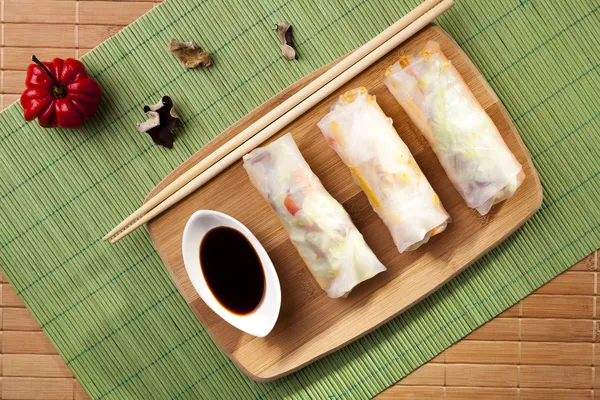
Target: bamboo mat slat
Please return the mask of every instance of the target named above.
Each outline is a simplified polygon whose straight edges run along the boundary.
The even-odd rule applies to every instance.
[[[499,316],[484,325],[379,395],[377,400],[394,399],[513,399],[517,400],[592,399],[597,387],[595,371],[600,345],[596,351],[597,334],[596,327],[597,316],[594,312],[590,318],[566,319],[559,313],[540,318],[525,316],[522,312],[523,303],[539,295],[561,298],[585,293],[595,300],[597,295],[597,255],[593,253],[516,305],[518,312],[510,317]],[[2,399],[22,399],[46,398],[42,393],[62,399],[89,399],[82,387],[73,379],[73,387],[66,384],[66,379],[73,376],[41,330],[6,330],[4,325],[0,334],[0,345],[2,349],[2,378],[24,378],[6,380],[7,384]],[[8,283],[2,283],[1,310],[19,308],[21,326],[31,327],[32,323],[22,304]],[[11,318],[9,328],[18,329]]]
[[[548,399],[592,399],[596,388],[600,387],[600,375],[595,368],[600,356],[596,343],[599,339],[597,323],[597,253],[593,253],[567,271],[431,360],[379,395],[377,399]],[[4,109],[17,100],[23,88],[24,72],[32,52],[43,58],[57,57],[80,57],[158,3],[152,0],[142,1],[1,0],[2,26],[0,108]],[[0,370],[0,399],[87,399],[84,389],[77,382],[53,346],[5,278],[0,276],[2,283],[0,290]],[[506,66],[484,64],[480,66],[502,97],[509,99],[509,110],[517,122],[527,118],[532,111],[559,94],[552,91],[541,93],[539,102],[528,107],[520,101],[512,98],[510,85],[500,79],[509,74],[515,85],[522,85],[512,68],[530,68],[523,61],[566,32],[580,35],[576,24],[595,17],[594,2],[588,1],[591,11],[580,15],[573,21],[558,21],[555,35],[532,42],[531,47],[522,57],[506,61]],[[477,35],[492,35],[497,25],[510,20],[527,7],[541,7],[540,3],[524,0],[489,6],[497,19],[486,22],[477,20],[478,8],[461,11],[466,24],[480,27],[476,33],[463,33],[460,27],[453,27],[470,53],[479,58],[484,50],[475,46]],[[562,79],[570,85],[587,78],[593,69]],[[531,136],[527,136],[539,150],[534,156],[542,157],[549,143],[538,143]],[[579,116],[573,133],[588,126],[583,117]],[[508,49],[517,38],[504,38]],[[542,159],[537,161],[544,171],[547,162]],[[169,380],[173,377],[165,375],[156,377]]]
[[[58,58],[79,58],[160,2],[156,0],[129,1],[125,0],[110,1],[30,0],[1,0],[0,6],[3,11],[1,24],[3,31],[0,64],[1,81],[0,92],[0,111],[17,101],[24,88],[25,71],[33,54],[44,60]],[[49,400],[89,400],[83,388],[73,377],[72,373],[49,340],[32,317],[12,287],[0,271],[0,370],[0,399]]]

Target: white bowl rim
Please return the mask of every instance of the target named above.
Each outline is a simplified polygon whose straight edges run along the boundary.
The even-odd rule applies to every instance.
[[[264,337],[273,329],[279,314],[281,303],[281,290],[279,280],[274,266],[265,249],[252,232],[243,224],[229,215],[214,210],[197,210],[189,219],[185,227],[182,240],[182,254],[187,274],[195,290],[202,299],[216,314],[235,327],[257,337]],[[223,306],[216,298],[209,288],[204,278],[200,264],[199,247],[206,233],[212,229],[221,226],[226,226],[237,230],[245,236],[254,248],[262,264],[265,277],[265,292],[262,299],[257,308],[250,313],[243,315],[235,314]]]

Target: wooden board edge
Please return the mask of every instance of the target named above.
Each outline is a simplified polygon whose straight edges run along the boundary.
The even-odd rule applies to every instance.
[[[407,305],[391,316],[380,323],[343,343],[327,352],[321,354],[307,361],[299,366],[276,375],[266,376],[253,374],[245,368],[240,368],[249,378],[257,382],[270,382],[279,379],[297,371],[324,357],[333,353],[374,331],[414,306],[426,298],[463,272],[490,251],[499,245],[524,225],[540,209],[542,202],[542,188],[536,173],[536,192],[537,196],[533,204],[535,205],[530,211],[528,215],[516,224],[514,228],[484,249],[484,251],[476,258],[456,271],[446,279],[441,281],[422,297]],[[235,364],[239,366],[237,359],[232,358]],[[431,356],[432,359],[440,353]],[[429,361],[425,360],[423,364]]]
[[[257,382],[270,382],[279,379],[297,371],[312,363],[337,351],[342,348],[374,331],[412,307],[439,289],[451,280],[457,276],[490,251],[499,245],[511,235],[522,227],[541,207],[543,200],[543,192],[540,179],[530,154],[507,111],[503,104],[479,70],[458,44],[447,32],[437,25],[431,25],[423,29],[431,28],[439,31],[440,35],[445,35],[453,42],[468,64],[478,73],[478,77],[486,87],[490,93],[493,93],[496,98],[496,104],[503,118],[510,122],[510,128],[513,134],[517,139],[519,145],[526,156],[526,161],[533,175],[524,179],[534,179],[536,197],[532,203],[533,206],[528,215],[524,218],[510,231],[488,246],[479,256],[461,268],[427,292],[423,297],[409,304],[387,319],[378,324],[372,328],[350,339],[336,347],[309,360],[295,368],[291,369],[280,374],[267,376],[259,374],[257,375],[252,373],[245,368],[240,368],[241,371],[251,379]],[[239,366],[238,362],[232,358],[235,364]]]
[[[196,163],[195,159],[199,157],[199,153],[208,154],[216,149],[226,142],[240,133],[240,128],[244,123],[257,120],[285,98],[288,98],[331,67],[339,62],[351,53],[347,54],[318,69],[306,76],[295,82],[257,107],[227,128],[172,171],[159,182],[150,192],[142,202],[145,203],[159,192],[171,182],[184,173],[190,165]],[[480,71],[458,44],[445,30],[438,25],[431,23],[416,33],[415,35],[427,29],[432,29],[445,36],[454,43],[459,52],[463,55],[469,65],[478,73],[478,77],[481,82],[494,96],[502,114],[511,122],[511,126],[515,132],[521,147],[527,155],[527,160],[532,170],[536,172],[535,177],[537,187],[542,195],[540,180],[528,150],[514,126],[514,125],[504,106]],[[146,225],[151,237],[151,220]],[[541,206],[542,197],[540,197],[539,201]]]
[[[518,143],[526,157],[526,161],[532,174],[525,179],[534,179],[536,197],[532,202],[532,207],[528,215],[516,224],[514,228],[484,249],[478,257],[462,267],[446,279],[441,281],[422,297],[407,305],[389,317],[373,327],[353,337],[336,347],[311,359],[300,365],[278,374],[270,375],[256,374],[250,371],[229,353],[224,350],[209,332],[210,337],[217,345],[232,361],[240,371],[254,381],[259,382],[270,382],[295,372],[316,361],[334,352],[356,340],[372,332],[413,306],[437,290],[466,269],[484,255],[504,241],[508,237],[523,226],[541,207],[543,199],[543,192],[539,177],[528,150],[513,123],[505,108],[479,70],[451,36],[440,27],[433,23],[422,29],[434,29],[454,43],[466,61],[478,74],[478,78],[495,97],[497,106],[503,118],[507,120],[513,133],[517,138]],[[240,132],[239,127],[248,122],[259,118],[277,103],[288,97],[343,58],[341,58],[317,70],[296,82],[262,104],[227,129],[165,177],[150,193],[145,200],[145,202],[161,190],[170,182],[183,173],[199,156],[200,152],[207,154]],[[151,239],[153,235],[151,222],[147,226]],[[162,255],[157,251],[163,262]],[[195,312],[194,307],[190,308]],[[177,287],[177,282],[173,280]]]

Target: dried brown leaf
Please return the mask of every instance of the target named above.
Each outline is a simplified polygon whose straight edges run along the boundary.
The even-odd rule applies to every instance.
[[[211,65],[211,57],[209,52],[203,51],[200,47],[196,47],[193,42],[180,42],[172,38],[167,49],[174,55],[175,55],[184,67],[190,69],[198,67],[198,66],[207,67]]]

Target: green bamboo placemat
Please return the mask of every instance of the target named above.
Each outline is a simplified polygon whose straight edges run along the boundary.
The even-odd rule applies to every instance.
[[[439,21],[479,67],[506,106],[531,153],[544,185],[544,203],[539,213],[517,233],[439,291],[372,334],[289,377],[267,384],[254,383],[242,375],[213,343],[175,289],[143,229],[114,247],[101,242],[102,235],[136,207],[154,185],[215,135],[292,82],[362,44],[417,4],[417,0],[344,0],[325,2],[314,0],[186,0],[169,0],[85,57],[85,63],[106,92],[95,120],[78,131],[43,130],[34,123],[23,123],[21,106],[15,105],[0,115],[0,208],[2,224],[0,235],[0,261],[8,278],[92,398],[129,399],[194,399],[365,398],[376,394],[600,246],[600,122],[600,41],[600,4],[596,0],[570,1],[499,0],[495,1],[461,0]],[[165,94],[172,95],[184,123],[172,151],[157,147],[133,127],[144,118],[141,108]],[[196,41],[214,54],[214,66],[205,71],[184,71],[165,49],[170,37]],[[300,60],[284,62],[271,26],[282,19],[293,23]]]

